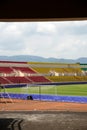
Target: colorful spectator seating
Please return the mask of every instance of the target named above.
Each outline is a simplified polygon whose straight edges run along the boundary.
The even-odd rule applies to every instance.
[[[82,68],[81,70],[80,64],[69,64],[57,63],[35,62],[20,62],[4,61],[0,61],[0,84],[12,84],[16,83],[14,84],[21,83],[40,83],[38,82],[42,83],[51,82],[72,81],[87,81],[87,76],[85,75],[82,76]],[[51,75],[51,72],[55,72],[59,75]],[[17,72],[19,71],[23,73],[21,73]],[[84,71],[84,68],[82,67],[83,69]],[[81,67],[82,66],[83,66],[82,64]]]
[[[39,83],[46,82],[51,82],[51,81],[43,76],[29,76],[28,78],[34,82],[41,82]]]
[[[6,80],[8,79],[0,76],[0,84],[10,84],[12,83],[8,80]]]
[[[61,82],[62,81],[63,82],[68,81],[66,82],[71,81],[87,81],[87,76],[47,76],[47,78],[51,80],[53,82]]]
[[[11,67],[16,70],[20,70],[22,72],[29,73],[33,74],[31,73],[37,73],[35,71],[28,67]]]
[[[0,66],[0,73],[9,73],[13,72],[12,68],[8,67],[4,67]]]
[[[18,77],[6,77],[7,79],[13,83],[19,84],[22,83],[31,83],[31,80],[27,79],[29,78],[24,77],[20,77],[16,76]]]

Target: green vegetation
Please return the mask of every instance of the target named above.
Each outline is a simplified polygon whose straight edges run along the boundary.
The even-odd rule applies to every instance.
[[[6,92],[15,93],[28,93],[33,94],[31,93],[35,94],[39,94],[39,93],[43,94],[47,94],[62,95],[70,95],[74,96],[72,95],[77,96],[87,96],[87,85],[86,84],[84,85],[69,85],[55,86],[44,86],[30,87],[26,88],[28,87],[22,88],[10,88],[6,89]]]

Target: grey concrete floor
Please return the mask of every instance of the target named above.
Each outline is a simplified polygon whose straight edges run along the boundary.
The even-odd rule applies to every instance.
[[[87,112],[69,112],[67,111],[68,112],[54,111],[25,111],[27,112],[21,111],[15,112],[5,111],[1,111],[0,114],[0,130],[87,130]]]

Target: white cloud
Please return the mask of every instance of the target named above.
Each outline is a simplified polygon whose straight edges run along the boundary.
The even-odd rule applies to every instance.
[[[55,33],[56,32],[56,28],[55,24],[48,22],[41,22],[37,23],[37,32],[44,33],[50,33],[48,34],[52,33]]]
[[[70,21],[66,22],[62,21],[64,22],[24,22],[18,23],[20,22],[6,23],[4,22],[0,23],[0,55],[19,55],[23,54],[28,55],[34,55],[46,57],[65,58],[71,58],[75,59],[83,56],[87,57],[87,50],[86,52],[87,44],[87,21]]]

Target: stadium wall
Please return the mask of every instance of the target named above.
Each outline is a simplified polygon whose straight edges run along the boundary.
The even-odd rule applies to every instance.
[[[33,100],[47,101],[51,101],[66,102],[70,102],[83,103],[87,103],[87,97],[83,96],[84,97],[80,96],[60,96],[48,95],[40,94],[42,95],[38,94],[18,94],[8,93],[10,94],[6,93],[0,93],[0,98],[1,96],[5,98],[9,98],[9,97],[13,99],[18,99],[29,100],[29,96],[31,96]]]

